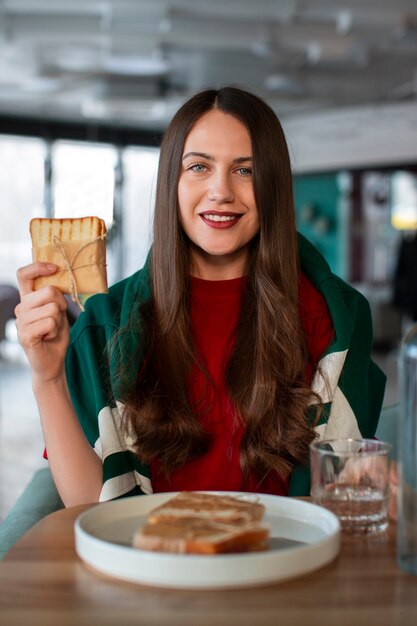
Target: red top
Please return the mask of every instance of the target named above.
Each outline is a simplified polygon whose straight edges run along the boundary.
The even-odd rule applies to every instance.
[[[182,467],[174,471],[168,480],[159,469],[159,463],[157,459],[151,463],[152,484],[155,493],[164,491],[201,490],[242,491],[242,474],[239,462],[240,452],[240,443],[244,430],[244,422],[237,421],[234,415],[234,407],[227,390],[224,377],[225,366],[230,356],[239,315],[241,299],[246,283],[246,277],[223,281],[209,281],[192,278],[191,310],[192,332],[197,351],[201,355],[216,387],[209,385],[204,395],[205,379],[198,367],[193,368],[190,387],[191,402],[197,416],[199,404],[204,396],[204,413],[198,417],[212,437],[211,447],[206,454],[187,463]],[[333,338],[333,327],[325,300],[302,273],[300,280],[300,318],[307,337],[310,359],[307,374],[308,381],[321,356]],[[280,477],[271,471],[261,483],[251,476],[243,489],[249,491],[284,495],[288,495],[288,481]]]

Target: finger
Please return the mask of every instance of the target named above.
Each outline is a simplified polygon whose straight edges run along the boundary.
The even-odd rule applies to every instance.
[[[57,320],[51,317],[47,317],[36,321],[20,330],[19,335],[19,340],[24,348],[33,348],[48,338],[54,339],[58,335],[59,329],[57,322]]]
[[[36,291],[32,291],[22,296],[21,301],[15,309],[16,318],[23,317],[26,312],[31,309],[35,309],[43,306],[51,302],[56,302],[62,312],[67,309],[68,305],[67,301],[61,291],[56,287],[49,285]]]
[[[18,328],[30,325],[39,320],[51,317],[57,320],[64,312],[59,303],[55,301],[48,301],[45,305],[32,308],[26,308],[17,311],[16,319],[17,318],[16,324]]]
[[[62,336],[64,332],[69,337],[69,327],[68,322],[66,317],[61,316],[61,318],[56,321],[55,327],[50,332],[45,335],[43,339],[46,341],[53,340]]]
[[[16,310],[16,326],[19,340],[22,346],[28,348],[37,345],[40,341],[57,337],[67,323],[67,317],[57,302],[46,302],[48,303],[40,307],[32,308],[25,308],[22,304],[17,307],[22,307],[20,311]],[[66,305],[66,299],[60,294],[64,300]]]
[[[36,262],[23,267],[19,268],[17,272],[17,280],[18,282],[20,295],[22,296],[33,291],[34,281],[38,276],[48,276],[53,274],[58,270],[58,266],[54,264],[41,262]]]

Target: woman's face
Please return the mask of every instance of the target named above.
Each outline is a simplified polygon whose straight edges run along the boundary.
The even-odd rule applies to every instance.
[[[193,126],[186,139],[183,152],[182,165],[178,186],[179,218],[182,227],[191,242],[191,273],[196,276],[210,280],[230,279],[245,275],[248,254],[248,244],[259,231],[258,211],[255,202],[252,172],[252,147],[249,132],[237,118],[215,109],[203,115]]]

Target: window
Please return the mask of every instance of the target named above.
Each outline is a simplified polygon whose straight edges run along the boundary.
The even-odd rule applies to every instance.
[[[54,217],[78,217],[88,215],[97,215],[105,220],[109,233],[107,249],[108,274],[109,284],[134,272],[143,265],[151,244],[153,211],[159,154],[159,150],[153,148],[127,147],[119,155],[116,146],[75,141],[59,140],[51,145],[51,181],[45,179],[45,160],[47,156],[47,146],[43,140],[10,136],[0,136],[0,187],[2,194],[0,209],[1,220],[0,239],[0,282],[16,284],[16,269],[31,262],[31,246],[29,230],[29,222],[32,217],[46,217],[48,208]],[[51,197],[51,206],[45,201]]]
[[[45,217],[44,200],[44,171],[45,145],[43,141],[37,139],[8,136],[0,136],[0,180],[1,198],[0,213],[1,217],[0,240],[0,283],[17,284],[16,271],[18,267],[28,264],[31,260],[31,246],[29,230],[29,223],[32,217]]]
[[[116,160],[116,151],[113,146],[103,145],[96,145],[83,142],[56,141],[52,150],[52,194],[55,217],[80,217],[88,215],[95,215],[105,220],[108,228],[113,224],[114,171]]]
[[[52,150],[52,201],[54,217],[79,217],[93,215],[102,218],[106,223],[108,231],[112,228],[114,219],[115,169],[117,161],[117,152],[114,146],[62,140],[54,143]],[[111,242],[114,238],[109,235],[109,243],[107,247],[107,267],[109,284],[120,278],[115,249]]]
[[[155,199],[156,181],[159,156],[159,150],[152,148],[141,148],[131,147],[124,150],[123,157],[124,184],[123,207],[124,275],[126,276],[138,270],[144,264],[152,239],[152,227],[153,211]]]
[[[404,171],[397,171],[392,175],[391,184],[392,195],[391,218],[392,226],[397,229],[404,230],[417,230],[417,175],[413,173]]]

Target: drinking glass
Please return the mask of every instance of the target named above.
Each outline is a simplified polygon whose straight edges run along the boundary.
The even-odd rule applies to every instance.
[[[311,484],[311,494],[314,502],[329,509],[339,517],[342,530],[352,534],[369,535],[380,534],[388,528],[389,471],[391,445],[385,442],[371,439],[330,439],[313,442],[310,446]]]

